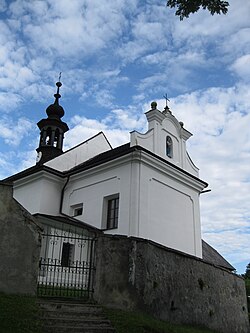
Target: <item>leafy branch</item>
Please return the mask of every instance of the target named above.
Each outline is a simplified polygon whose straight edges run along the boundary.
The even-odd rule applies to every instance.
[[[227,1],[219,0],[168,0],[167,2],[167,6],[171,8],[175,8],[176,7],[177,9],[175,14],[180,17],[180,20],[183,20],[184,18],[188,18],[191,13],[194,13],[201,9],[207,10],[212,14],[210,15],[219,14],[226,14],[228,11],[229,4]]]

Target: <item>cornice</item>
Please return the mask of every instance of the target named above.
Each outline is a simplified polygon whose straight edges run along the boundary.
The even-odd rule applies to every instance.
[[[173,164],[158,156],[149,152],[145,149],[137,146],[133,146],[127,153],[121,156],[93,167],[88,168],[82,171],[78,170],[78,172],[70,176],[72,181],[76,181],[83,177],[94,175],[98,173],[104,172],[120,166],[125,165],[129,163],[141,163],[157,170],[166,175],[166,174],[172,178],[195,189],[201,192],[208,184],[205,182]]]
[[[50,170],[43,169],[35,173],[30,174],[26,176],[13,181],[13,184],[15,188],[19,187],[25,184],[26,185],[32,182],[39,180],[48,180],[53,182],[62,183],[63,180],[62,177],[54,173],[50,172]]]

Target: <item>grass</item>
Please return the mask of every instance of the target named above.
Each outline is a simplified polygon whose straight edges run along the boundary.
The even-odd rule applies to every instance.
[[[214,333],[216,332],[211,330],[188,326],[170,324],[165,322],[156,320],[149,316],[132,312],[110,309],[105,308],[104,310],[107,316],[118,333],[179,333]]]
[[[27,296],[5,295],[7,294],[0,293],[0,332],[3,333],[40,333],[41,331],[40,324],[38,318],[38,306],[36,303],[36,298]]]
[[[8,295],[0,293],[0,333],[41,333],[41,327],[38,318],[38,313],[39,309],[35,297]],[[104,308],[104,311],[118,333],[195,333],[215,333],[215,332],[204,328],[192,327],[190,326],[176,325],[156,320],[149,316],[137,313]]]

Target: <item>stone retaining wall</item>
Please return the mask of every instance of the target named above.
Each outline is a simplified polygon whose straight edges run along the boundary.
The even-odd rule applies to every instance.
[[[99,238],[97,243],[95,292],[93,297],[99,302],[107,306],[136,311],[143,311],[159,319],[176,323],[180,323],[200,325],[224,333],[249,333],[249,328],[244,280],[238,276],[223,269],[214,266],[199,259],[158,245],[150,241],[120,236],[112,236],[104,235]]]
[[[13,199],[11,186],[0,184],[0,267],[0,292],[4,292],[8,294],[24,294],[35,295],[36,293],[38,268],[40,252],[40,230],[32,217],[17,201]]]

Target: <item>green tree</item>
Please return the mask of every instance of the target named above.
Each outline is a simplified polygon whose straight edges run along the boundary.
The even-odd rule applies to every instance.
[[[211,14],[212,15],[217,14],[221,14],[221,13],[225,14],[228,12],[228,8],[229,4],[227,1],[219,0],[168,0],[166,5],[172,8],[176,7],[177,9],[175,14],[180,17],[180,20],[183,20],[184,18],[188,18],[191,13],[195,13],[196,12],[200,9],[208,10]]]
[[[244,275],[246,279],[250,279],[250,263],[246,266],[246,270],[245,275]]]

